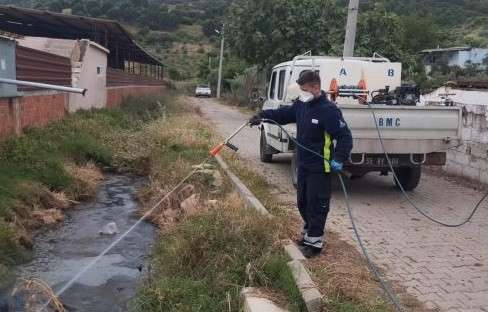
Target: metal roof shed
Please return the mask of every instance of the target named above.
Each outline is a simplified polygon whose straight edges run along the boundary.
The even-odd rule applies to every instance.
[[[125,62],[134,62],[163,67],[162,63],[143,48],[136,42],[130,33],[117,22],[112,20],[71,15],[46,11],[22,8],[11,6],[0,6],[0,30],[26,36],[55,38],[64,39],[88,39],[101,45],[110,50],[110,54],[108,58],[110,67],[123,69]]]

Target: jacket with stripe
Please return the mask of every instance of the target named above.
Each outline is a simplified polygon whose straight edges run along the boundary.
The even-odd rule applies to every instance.
[[[310,172],[330,172],[330,161],[333,159],[340,162],[344,162],[349,159],[352,148],[352,137],[350,129],[345,121],[339,108],[332,102],[328,100],[327,95],[324,93],[319,97],[310,102],[306,103],[297,100],[292,105],[273,110],[265,110],[260,113],[261,118],[270,119],[282,125],[292,123],[296,123],[297,127],[297,141],[308,148],[323,156],[325,160],[304,149],[297,146],[297,163],[298,169]],[[335,147],[333,141],[336,141]]]

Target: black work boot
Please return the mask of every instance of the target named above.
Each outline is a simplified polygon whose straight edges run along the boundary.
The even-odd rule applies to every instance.
[[[322,251],[322,248],[319,248],[307,245],[303,245],[300,249],[303,254],[306,258],[312,258],[320,255]]]
[[[305,239],[303,238],[299,238],[301,239],[296,239],[295,238],[294,243],[300,247],[303,246],[305,246]]]

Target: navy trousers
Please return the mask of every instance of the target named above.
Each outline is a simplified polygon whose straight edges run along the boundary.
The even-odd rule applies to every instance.
[[[298,169],[297,201],[299,211],[304,223],[304,244],[318,248],[323,248],[323,239],[326,220],[329,212],[331,192],[331,173],[325,173],[309,172],[305,169]]]

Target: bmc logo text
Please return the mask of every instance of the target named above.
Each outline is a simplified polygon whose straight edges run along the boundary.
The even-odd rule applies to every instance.
[[[380,117],[379,119],[378,117],[378,126],[381,127],[386,127],[391,128],[396,127],[400,127],[401,123],[399,118]]]

